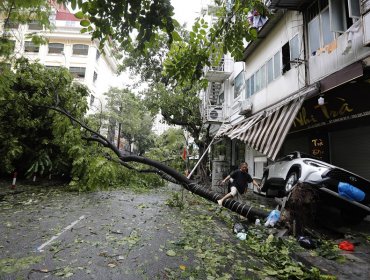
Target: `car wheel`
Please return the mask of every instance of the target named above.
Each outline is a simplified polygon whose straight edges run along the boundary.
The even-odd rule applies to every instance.
[[[297,182],[298,180],[298,173],[295,171],[289,173],[285,184],[285,192],[288,193],[289,193]]]
[[[261,180],[260,187],[261,192],[266,192],[268,190],[268,186],[266,182],[267,182],[267,175],[268,177],[267,173],[265,173],[262,178]]]

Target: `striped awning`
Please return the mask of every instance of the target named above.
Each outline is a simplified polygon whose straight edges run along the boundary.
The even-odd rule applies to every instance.
[[[269,111],[265,111],[264,114],[259,114],[251,117],[235,125],[223,133],[223,134],[232,139],[236,138],[248,144],[252,148],[264,154],[270,159],[275,160],[277,154],[280,149],[287,134],[305,98],[301,96],[290,101]]]
[[[215,136],[215,138],[219,138],[227,134],[228,132],[232,127],[232,125],[227,123],[228,124],[224,123],[223,123],[218,130]]]
[[[236,125],[230,130],[228,132],[227,136],[232,139],[243,139],[250,128],[258,122],[263,116],[263,114],[259,114],[252,117],[246,119],[240,123]]]

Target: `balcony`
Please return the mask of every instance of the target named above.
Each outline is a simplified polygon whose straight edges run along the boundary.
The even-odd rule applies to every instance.
[[[366,36],[370,38],[370,33],[366,35],[367,20],[370,22],[370,13],[368,20],[364,15],[363,20],[359,20],[344,33],[327,45],[311,52],[308,62],[310,71],[309,79],[311,84],[318,81],[358,61],[365,59],[370,56],[370,51],[369,47],[364,45],[366,41]]]
[[[227,79],[229,78],[233,71],[234,61],[230,58],[223,58],[218,64],[214,64],[210,66],[206,66],[204,70],[204,74],[205,78],[206,79],[211,82],[217,82],[222,83]]]

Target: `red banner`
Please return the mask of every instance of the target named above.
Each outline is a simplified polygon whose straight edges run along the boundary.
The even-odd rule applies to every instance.
[[[182,153],[182,159],[185,161],[187,157],[187,151],[185,146]]]

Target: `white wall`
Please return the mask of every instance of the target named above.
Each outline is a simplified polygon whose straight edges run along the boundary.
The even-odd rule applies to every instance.
[[[294,11],[288,11],[276,25],[275,27],[259,45],[256,49],[245,61],[246,67],[246,80],[279,51],[281,51],[282,46],[285,44],[297,34],[299,34],[301,60],[304,59],[304,53],[303,51],[304,45],[302,37],[303,31],[303,23],[301,14]],[[301,88],[305,86],[305,75],[304,64],[294,68],[293,64],[291,69],[273,81],[263,89],[251,96],[251,100],[253,104],[252,114],[259,111],[287,97]],[[244,94],[240,100],[247,98]],[[232,106],[236,107],[235,101]]]
[[[119,87],[125,78],[116,74],[117,70],[117,62],[111,54],[111,48],[105,47],[105,54],[101,54],[99,59],[95,60],[99,42],[91,40],[90,34],[80,34],[80,29],[79,22],[56,21],[56,28],[52,31],[40,31],[39,33],[47,38],[50,43],[60,43],[64,44],[64,50],[62,54],[48,54],[48,45],[40,45],[38,53],[24,53],[23,48],[26,34],[33,31],[28,31],[27,26],[22,26],[17,30],[13,31],[16,42],[16,48],[17,56],[24,56],[31,60],[37,60],[42,64],[50,66],[62,66],[67,68],[72,67],[86,67],[85,79],[78,79],[78,81],[86,85],[95,99],[94,104],[90,106],[89,113],[95,112],[101,109],[101,104],[105,105],[105,98],[103,94],[108,91],[110,87]],[[88,55],[72,55],[72,49],[74,44],[83,44],[89,46]],[[95,84],[93,81],[94,71],[98,74]],[[90,105],[90,97],[88,97],[88,102]],[[71,26],[72,22],[75,25]]]
[[[244,65],[241,63],[235,63],[234,72],[230,79],[225,82],[225,99],[227,104],[229,117],[231,124],[235,124],[246,117],[239,115],[241,101],[246,99],[246,93],[244,89],[238,98],[234,99],[234,91],[233,80],[244,67],[246,80],[259,69],[282,48],[288,41],[298,34],[300,43],[300,58],[304,60],[303,23],[302,15],[294,11],[289,11],[284,14],[282,18],[258,46],[255,50],[246,60]],[[287,97],[305,86],[305,69],[303,63],[296,68],[292,65],[291,69],[278,77],[263,89],[251,96],[251,100],[253,105],[252,114],[264,109],[279,101],[283,100]],[[254,158],[263,156],[262,154],[246,146],[245,159],[249,166],[249,174],[260,173],[264,170],[254,170]]]

